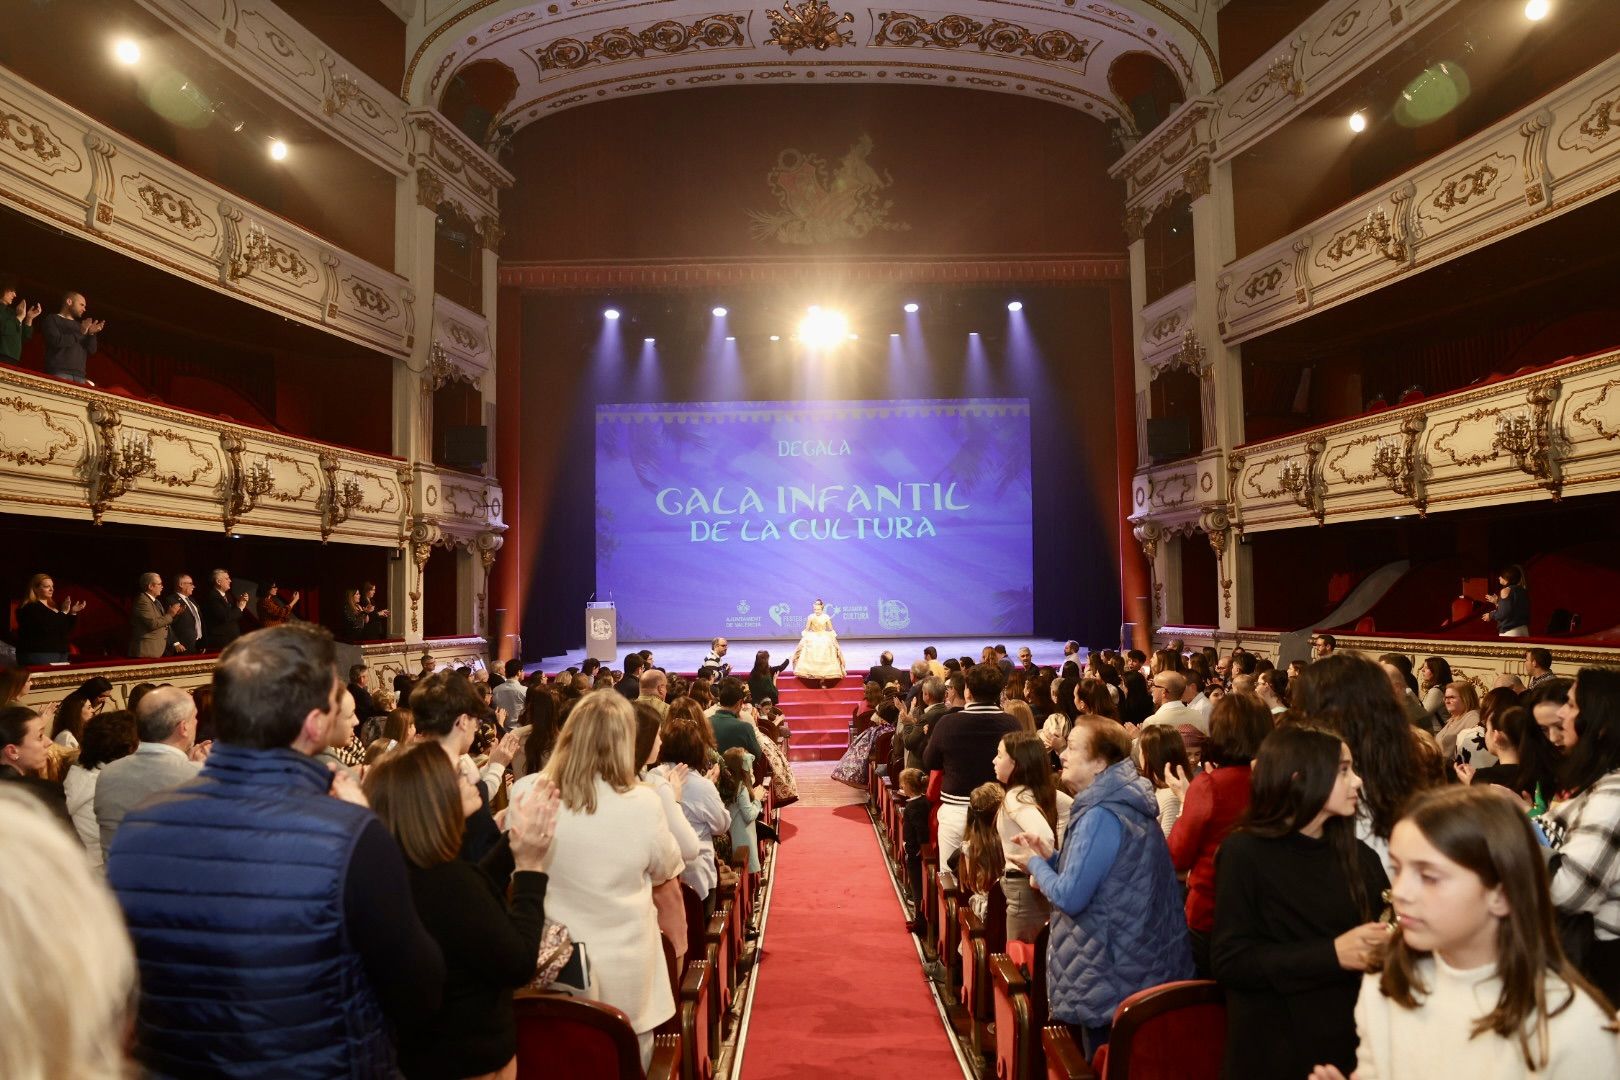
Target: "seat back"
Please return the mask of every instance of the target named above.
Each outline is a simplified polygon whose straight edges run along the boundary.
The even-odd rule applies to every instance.
[[[704,903],[690,886],[683,881],[680,888],[687,928],[686,961],[688,965],[695,960],[703,957],[705,953],[706,930],[708,921],[704,913]]]
[[[627,1016],[621,1010],[604,1003],[560,995],[519,992],[514,998],[519,1080],[642,1080],[639,1042]]]
[[[1212,980],[1190,980],[1163,984],[1129,996],[1116,1011],[1105,1064],[1098,1062],[1098,1072],[1107,1080],[1217,1080],[1221,1076],[1227,1027],[1224,995],[1219,985]]]

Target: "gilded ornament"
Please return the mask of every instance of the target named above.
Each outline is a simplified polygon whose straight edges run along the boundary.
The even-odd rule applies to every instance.
[[[652,54],[671,55],[697,50],[744,46],[746,42],[743,30],[747,14],[722,14],[706,15],[689,25],[675,20],[663,20],[641,30],[621,27],[604,30],[585,42],[576,38],[560,38],[535,50],[533,55],[541,71],[576,70],[594,64],[614,63],[645,58]]]
[[[57,437],[41,450],[25,449],[12,450],[6,446],[7,432],[16,433],[18,424],[14,421],[5,426],[0,426],[0,459],[21,466],[36,466],[51,464],[58,454],[75,448],[80,444],[77,433],[57,423],[45,407],[17,396],[0,398],[0,405],[20,414],[34,414],[39,418],[38,422],[49,432]]]
[[[853,32],[840,30],[840,26],[854,22],[852,13],[834,13],[826,0],[804,0],[799,5],[784,4],[781,10],[768,9],[766,15],[774,26],[766,44],[778,46],[789,54],[807,48],[823,52],[829,49],[854,44]]]
[[[821,156],[792,149],[782,150],[767,180],[782,209],[771,212],[748,210],[754,239],[809,245],[861,239],[873,231],[909,231],[910,224],[889,220],[893,202],[881,195],[894,182],[887,171],[879,171],[868,162],[874,146],[870,136],[863,134],[832,170]]]
[[[1071,64],[1083,69],[1095,43],[1061,30],[1033,30],[998,19],[987,23],[959,14],[944,15],[933,22],[922,16],[898,11],[879,13],[880,25],[869,44],[881,47],[931,47],[954,50],[974,46],[982,53],[990,53],[1043,62]]]

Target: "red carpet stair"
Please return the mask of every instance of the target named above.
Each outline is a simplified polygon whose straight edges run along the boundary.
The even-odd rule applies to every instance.
[[[850,674],[832,687],[823,689],[824,683],[810,684],[788,674],[778,677],[777,684],[781,699],[779,703],[791,731],[790,761],[837,760],[848,747],[849,723],[853,712],[863,699],[864,674]]]

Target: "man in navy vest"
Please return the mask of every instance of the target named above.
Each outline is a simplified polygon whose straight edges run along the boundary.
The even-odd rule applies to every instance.
[[[440,1008],[445,971],[443,956],[416,915],[403,857],[351,778],[310,756],[322,749],[339,710],[340,686],[331,634],[306,622],[252,632],[229,645],[221,656],[213,681],[217,738],[199,778],[143,804],[127,814],[107,856],[107,876],[123,909],[141,970],[136,1056],[153,1075],[168,1077],[296,1076],[302,1078],[395,1075],[392,1027],[410,1024]]]

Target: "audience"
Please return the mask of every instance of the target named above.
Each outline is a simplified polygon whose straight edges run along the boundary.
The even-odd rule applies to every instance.
[[[135,597],[131,607],[129,656],[140,658],[161,658],[169,651],[170,627],[176,617],[186,609],[177,601],[165,604],[161,598],[163,588],[162,577],[156,573],[148,572],[142,574],[139,580],[140,591]]]
[[[747,850],[747,868],[752,874],[760,871],[760,865],[756,825],[759,820],[765,791],[764,785],[755,785],[753,778],[754,757],[740,747],[732,747],[721,754],[721,770],[717,789],[729,812],[731,849],[734,853]]]
[[[959,711],[945,713],[936,722],[927,740],[923,767],[937,776],[938,792],[937,837],[939,864],[946,868],[960,846],[966,823],[968,803],[974,788],[994,780],[994,758],[1002,737],[1020,729],[1016,721],[997,706],[1004,679],[1001,669],[995,664],[970,665],[964,680],[970,702]],[[930,791],[935,790],[935,778],[931,776]]]
[[[471,1077],[515,1074],[516,1036],[511,990],[527,985],[535,976],[548,880],[544,867],[555,829],[557,793],[549,783],[539,782],[514,799],[506,814],[506,839],[481,867],[458,858],[468,806],[478,804],[480,795],[435,746],[423,742],[388,756],[369,772],[363,792],[381,822],[396,841],[408,865],[410,892],[423,926],[440,948],[445,966],[441,1008],[399,1031],[399,1063],[407,1077]]]
[[[1014,838],[1021,834],[1042,838],[1055,850],[1061,850],[1074,799],[1058,787],[1044,744],[1034,732],[1016,731],[1001,737],[993,764],[996,781],[1006,789],[994,822],[1003,852],[1012,848]],[[1002,874],[1002,889],[1007,902],[1006,935],[1007,939],[1033,942],[1048,919],[1050,906],[1044,895],[1033,890],[1026,871],[1009,864]]]
[[[302,623],[253,632],[231,643],[213,675],[219,741],[198,779],[128,813],[108,854],[107,871],[134,940],[142,989],[135,1032],[136,1055],[144,1067],[161,1075],[387,1075],[396,1061],[390,1030],[409,1030],[433,1017],[442,1005],[446,968],[440,949],[418,919],[404,860],[385,826],[368,810],[358,784],[345,773],[334,773],[311,757],[327,740],[341,689],[331,635]],[[290,994],[285,971],[297,970],[297,994]],[[102,775],[97,803],[110,776]]]
[[[1336,733],[1297,723],[1272,732],[1260,746],[1254,765],[1250,811],[1221,845],[1216,861],[1216,899],[1212,954],[1213,974],[1225,990],[1227,1011],[1226,1075],[1251,1080],[1298,1080],[1323,1062],[1348,1073],[1355,1064],[1356,1044],[1352,1014],[1360,973],[1376,970],[1389,927],[1376,920],[1379,898],[1389,883],[1377,854],[1356,839],[1355,823],[1361,786],[1350,747]],[[1341,655],[1322,659],[1312,666],[1351,659]]]
[[[1143,729],[1136,745],[1141,775],[1151,783],[1158,807],[1158,820],[1167,839],[1181,812],[1181,790],[1167,781],[1167,773],[1186,775],[1191,774],[1192,766],[1179,729],[1153,723]]]
[[[288,597],[284,599],[279,595],[279,584],[273,579],[265,584],[257,608],[258,621],[261,627],[271,627],[285,624],[294,618],[293,611],[301,598],[301,592],[295,591]]]
[[[206,652],[220,652],[241,634],[241,624],[249,598],[247,591],[231,593],[232,579],[230,573],[222,569],[215,569],[211,577],[212,587],[205,592],[199,604],[202,622],[201,649]]]
[[[51,735],[53,743],[69,751],[78,749],[83,730],[88,720],[104,707],[111,695],[113,684],[106,677],[93,676],[82,683],[59,704],[52,724]]]
[[[176,577],[174,590],[164,597],[163,603],[167,608],[178,604],[181,609],[174,617],[169,626],[168,650],[176,654],[190,654],[201,650],[203,623],[200,610],[192,599],[195,587],[192,575],[182,573]]]
[[[64,825],[72,830],[73,826],[62,787],[45,778],[51,744],[46,732],[44,720],[33,709],[15,704],[0,708],[0,783],[9,784],[34,796]]]
[[[98,350],[98,333],[105,327],[105,321],[86,318],[86,297],[76,291],[65,293],[58,312],[39,323],[45,342],[45,370],[48,375],[85,386],[95,387],[87,374],[88,357]]]
[[[133,754],[139,745],[138,723],[132,711],[116,710],[94,716],[85,726],[79,755],[66,774],[63,785],[67,808],[93,867],[99,870],[104,865],[104,850],[101,842],[100,825],[96,814],[95,795],[102,770],[106,765]]]
[[[30,579],[22,604],[16,610],[17,633],[16,640],[18,663],[23,666],[64,664],[70,661],[70,639],[80,614],[86,606],[84,601],[75,602],[65,594],[59,605],[55,599],[55,582],[48,574],[38,573]]]
[[[677,961],[683,961],[687,950],[687,924],[680,882],[702,855],[702,847],[697,834],[681,807],[680,801],[685,781],[689,779],[689,771],[685,766],[660,766],[661,733],[662,717],[656,710],[638,701],[635,706],[637,728],[636,733],[635,756],[642,782],[656,792],[664,810],[666,824],[682,856],[682,868],[664,881],[654,883],[653,900],[658,911],[660,928],[673,947]]]
[[[1459,738],[1466,729],[1480,726],[1480,704],[1477,692],[1472,683],[1465,680],[1457,680],[1446,685],[1443,691],[1443,702],[1447,718],[1437,735],[1443,755],[1448,761],[1457,754]]]
[[[666,716],[660,731],[659,763],[669,769],[685,769],[677,797],[683,815],[697,839],[698,856],[686,860],[680,878],[705,904],[706,911],[712,911],[711,894],[718,880],[714,841],[716,834],[729,833],[731,813],[716,786],[722,767],[720,763],[708,764],[708,754],[699,726],[702,721],[672,712]]]
[[[194,699],[178,687],[165,687],[145,695],[136,714],[139,743],[131,753],[103,767],[95,786],[94,805],[102,853],[105,857],[129,812],[155,794],[172,790],[195,779],[212,748],[196,744],[198,710]]]

